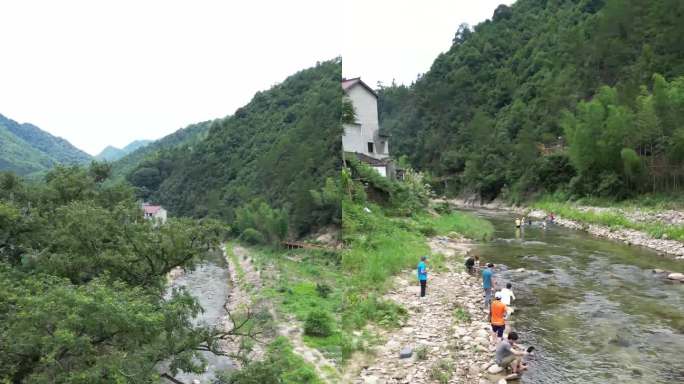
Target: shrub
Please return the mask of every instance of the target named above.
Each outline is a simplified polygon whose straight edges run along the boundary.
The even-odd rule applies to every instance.
[[[433,365],[430,370],[430,378],[436,381],[441,384],[447,384],[451,378],[453,374],[453,364],[450,360],[442,359]]]
[[[242,237],[246,243],[254,245],[259,244],[265,244],[266,240],[263,234],[260,232],[252,228],[248,228],[243,231],[242,236]]]
[[[415,349],[415,355],[417,360],[422,361],[427,360],[428,356],[428,350],[426,346],[422,345]]]
[[[323,310],[318,309],[310,312],[305,320],[304,329],[304,334],[311,336],[326,337],[332,335],[333,321],[334,321],[330,314]]]
[[[327,298],[332,291],[332,288],[328,285],[324,283],[317,283],[316,286],[316,291],[318,295],[322,298]]]

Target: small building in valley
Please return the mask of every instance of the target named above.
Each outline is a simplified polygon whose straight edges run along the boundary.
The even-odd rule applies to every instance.
[[[147,203],[143,203],[142,208],[145,219],[157,221],[161,223],[165,223],[167,219],[167,211],[163,207],[156,205],[151,205]]]
[[[342,139],[343,150],[346,156],[355,156],[361,161],[376,169],[382,175],[388,177],[394,177],[395,173],[389,150],[389,137],[380,128],[378,114],[378,97],[374,90],[359,78],[343,79],[341,85],[346,97],[351,101],[354,107],[356,122],[344,124],[344,131]]]

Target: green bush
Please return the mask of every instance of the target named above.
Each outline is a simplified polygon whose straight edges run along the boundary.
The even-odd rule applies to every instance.
[[[317,283],[316,286],[316,291],[318,295],[322,298],[327,298],[332,291],[332,288],[328,285],[324,283]]]
[[[262,244],[266,244],[266,239],[262,233],[252,228],[248,228],[243,231],[242,235],[242,239],[249,244],[253,245]]]
[[[317,309],[310,312],[305,321],[304,328],[304,333],[309,336],[326,337],[331,335],[333,330],[333,324],[334,320],[330,314],[323,310]]]

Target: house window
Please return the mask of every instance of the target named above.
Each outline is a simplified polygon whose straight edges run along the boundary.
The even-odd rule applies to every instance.
[[[372,142],[368,142],[368,152],[370,153],[374,153],[374,143]]]

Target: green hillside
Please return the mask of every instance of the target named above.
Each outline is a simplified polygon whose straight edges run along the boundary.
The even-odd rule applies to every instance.
[[[120,159],[128,154],[133,152],[139,149],[144,147],[153,142],[154,141],[148,140],[137,140],[130,143],[123,148],[119,148],[112,146],[108,146],[104,149],[97,155],[94,157],[98,160],[112,162]]]
[[[208,123],[209,129],[206,138],[189,147],[160,151],[140,163],[128,174],[128,178],[145,196],[168,207],[174,214],[234,219],[238,208],[257,199],[262,199],[274,208],[282,208],[287,212],[291,229],[298,234],[340,219],[339,201],[325,202],[324,193],[311,192],[321,190],[329,178],[328,187],[337,179],[340,163],[341,141],[341,59],[336,59],[296,73],[269,90],[257,93],[249,104],[237,110],[234,115]],[[128,164],[116,163],[115,167],[125,168],[131,164],[131,155],[123,159]]]
[[[0,171],[9,171],[24,175],[47,170],[58,164],[82,164],[91,160],[90,155],[76,148],[67,141],[61,138],[52,135],[31,124],[26,123],[20,124],[0,114]]]
[[[207,121],[190,125],[160,139],[132,151],[116,161],[112,165],[113,174],[118,178],[122,178],[128,175],[143,162],[154,162],[161,157],[168,157],[167,152],[178,151],[190,151],[194,145],[205,138],[211,121]]]
[[[393,155],[405,155],[414,166],[433,173],[435,185],[452,194],[474,193],[490,199],[501,195],[513,201],[545,192],[561,191],[569,196],[599,195],[619,198],[644,192],[674,192],[679,190],[684,174],[684,129],[679,122],[684,113],[684,44],[684,2],[673,0],[642,1],[634,0],[520,0],[511,6],[499,5],[492,18],[471,29],[463,26],[457,31],[450,49],[436,58],[429,71],[409,86],[391,86],[380,89],[382,126],[391,132]]]

